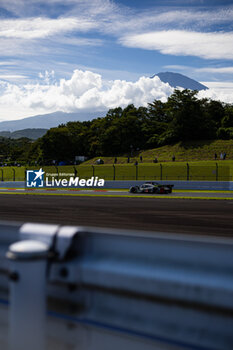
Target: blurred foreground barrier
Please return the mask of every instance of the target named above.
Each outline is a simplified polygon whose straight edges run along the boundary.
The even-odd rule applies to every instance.
[[[11,350],[48,349],[110,350],[193,349],[233,349],[233,240],[216,237],[196,237],[184,235],[125,231],[92,228],[34,224],[12,225],[1,223],[0,228],[0,290],[6,289],[10,280],[9,314],[10,340]]]

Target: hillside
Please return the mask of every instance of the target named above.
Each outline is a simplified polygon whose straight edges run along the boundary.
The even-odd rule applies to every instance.
[[[0,136],[7,138],[16,139],[18,139],[24,137],[34,140],[35,140],[43,136],[47,131],[47,129],[42,129],[36,128],[34,129],[29,129],[17,130],[13,132],[7,131],[0,131]]]
[[[203,140],[201,141],[197,141],[178,143],[173,145],[169,145],[144,151],[142,151],[130,158],[130,162],[140,161],[140,156],[142,156],[143,163],[152,163],[156,156],[158,162],[167,162],[172,160],[172,156],[175,154],[176,162],[189,161],[205,161],[214,160],[216,152],[218,161],[220,158],[220,153],[226,153],[226,160],[233,160],[233,140],[221,140],[207,141]],[[95,161],[100,158],[103,159],[105,164],[113,164],[115,157],[96,157],[89,160],[82,164],[95,164]],[[123,164],[127,163],[127,156],[123,157],[117,157],[117,164]]]
[[[4,121],[0,122],[0,131],[13,131],[20,130],[28,128],[44,128],[48,129],[54,127],[56,127],[61,124],[65,124],[70,121],[84,121],[99,117],[103,117],[107,112],[98,112],[92,111],[94,112],[85,112],[71,113],[57,112],[48,114],[40,115],[29,117],[18,120]]]

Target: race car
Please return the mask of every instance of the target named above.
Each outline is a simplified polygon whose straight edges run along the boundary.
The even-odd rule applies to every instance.
[[[147,182],[139,186],[134,186],[130,187],[129,192],[132,193],[150,193],[165,194],[172,193],[172,187],[173,189],[174,185],[162,185],[156,182]]]

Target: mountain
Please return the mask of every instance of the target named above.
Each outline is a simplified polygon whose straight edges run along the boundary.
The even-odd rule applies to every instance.
[[[161,72],[159,73],[154,75],[152,78],[155,76],[158,76],[162,82],[167,83],[171,86],[175,88],[177,87],[181,87],[185,89],[196,90],[200,91],[201,90],[206,90],[209,88],[202,84],[184,75],[178,73],[168,72]]]
[[[13,132],[7,131],[0,131],[0,137],[2,137],[14,139],[18,139],[24,137],[34,140],[35,140],[43,136],[47,131],[47,129],[36,128],[34,129],[28,129],[18,130]]]
[[[26,129],[31,129],[40,128],[47,129],[58,126],[60,124],[64,124],[70,121],[83,121],[90,120],[94,118],[101,117],[105,116],[106,110],[102,112],[89,112],[71,113],[57,112],[43,115],[39,115],[18,120],[6,121],[0,122],[0,131],[16,131]]]

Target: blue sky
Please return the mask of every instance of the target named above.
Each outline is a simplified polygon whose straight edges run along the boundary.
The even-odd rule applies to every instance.
[[[128,103],[145,104],[155,98],[163,99],[171,93],[170,89],[155,81],[153,87],[148,79],[154,74],[163,71],[179,72],[207,84],[212,89],[206,97],[219,98],[227,102],[233,102],[231,96],[233,89],[233,2],[228,0],[217,1],[199,0],[178,1],[174,0],[131,0],[112,1],[108,0],[49,0],[44,1],[32,0],[0,0],[0,120],[16,119],[40,113],[47,113],[59,110],[71,112],[81,109],[107,109],[115,106],[117,102],[123,106]]]

